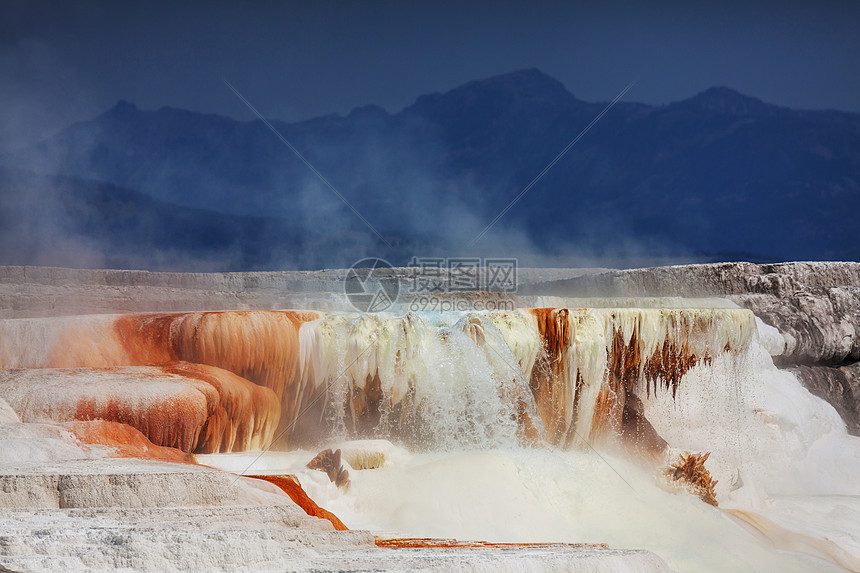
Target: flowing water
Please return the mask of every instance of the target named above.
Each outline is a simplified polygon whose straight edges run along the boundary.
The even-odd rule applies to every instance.
[[[677,571],[795,571],[860,569],[860,441],[849,435],[834,408],[807,392],[791,374],[777,370],[760,340],[751,313],[734,309],[583,309],[459,314],[363,315],[325,314],[300,326],[302,383],[314,387],[324,408],[305,408],[319,417],[321,446],[343,447],[347,461],[363,448],[380,461],[377,469],[352,469],[349,489],[337,489],[323,473],[303,468],[318,449],[206,456],[206,463],[245,473],[295,472],[310,496],[354,528],[366,528],[399,536],[440,537],[516,542],[605,542],[616,548],[646,548],[655,552]],[[714,480],[718,508],[707,504],[663,476],[660,468],[686,452],[710,452],[706,466]],[[359,438],[384,438],[389,441],[347,442]]]

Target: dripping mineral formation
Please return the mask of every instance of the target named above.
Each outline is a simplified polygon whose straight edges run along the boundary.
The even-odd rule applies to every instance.
[[[533,440],[563,447],[583,447],[594,442],[620,442],[660,460],[667,445],[642,414],[641,401],[661,391],[676,396],[686,371],[721,354],[745,352],[756,329],[752,312],[738,309],[528,309],[454,315],[434,322],[417,314],[396,315],[282,311],[176,313],[0,320],[0,394],[24,421],[106,420],[131,425],[157,445],[198,453],[244,451],[269,447],[277,431],[282,446],[312,443],[344,429],[356,437],[399,436],[419,443],[484,446],[506,439],[504,426],[490,429],[481,416],[506,417],[522,442]],[[440,434],[438,425],[426,423],[428,416],[448,415],[451,425]]]

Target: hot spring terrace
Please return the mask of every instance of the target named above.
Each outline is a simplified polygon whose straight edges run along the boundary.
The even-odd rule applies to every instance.
[[[569,566],[664,570],[666,565],[652,553],[608,550],[599,546],[649,548],[681,572],[752,564],[752,569],[802,571],[812,566],[860,569],[849,517],[816,518],[822,499],[853,508],[859,464],[844,453],[858,450],[831,408],[809,395],[794,378],[775,369],[767,350],[778,353],[786,346],[780,334],[728,300],[699,297],[568,297],[459,292],[439,299],[466,301],[467,311],[415,311],[420,295],[405,296],[387,313],[351,313],[344,295],[331,292],[343,277],[315,275],[320,287],[293,294],[277,286],[284,277],[206,277],[199,297],[175,282],[182,276],[147,277],[163,285],[128,291],[128,276],[104,270],[102,283],[91,287],[21,290],[0,321],[0,417],[24,424],[0,426],[0,436],[17,446],[0,453],[8,468],[0,476],[21,527],[0,531],[0,538],[25,539],[47,518],[61,533],[78,524],[88,539],[96,539],[91,564],[103,558],[106,518],[135,524],[129,547],[154,545],[158,520],[185,524],[197,518],[231,530],[243,522],[263,531],[252,544],[261,554],[301,548],[329,556],[317,561],[291,553],[296,568],[341,567],[372,563],[395,570],[409,564],[446,570],[461,562],[490,569]],[[457,537],[468,540],[544,542],[543,548],[447,542],[449,556],[442,558],[435,540],[384,541],[405,557],[374,554],[372,538],[359,530],[344,538],[281,507],[286,490],[308,514],[365,528],[399,532],[393,537]],[[189,568],[207,552],[228,564],[241,544],[232,537],[217,551],[187,525],[177,525],[175,535],[194,537],[202,550],[187,552]],[[173,468],[176,497],[145,493],[159,463]],[[59,533],[44,555],[90,555]],[[305,465],[323,448],[338,449],[333,467]],[[405,510],[437,497],[441,513]],[[30,558],[11,562],[34,571],[52,562]],[[296,535],[262,524],[268,521],[306,532]],[[258,283],[244,299],[233,297],[252,279]],[[473,310],[488,301],[512,303],[493,310]],[[269,480],[245,480],[197,464]],[[32,494],[44,500],[41,509],[25,509]],[[105,498],[113,509],[93,510],[91,501]],[[152,508],[132,517],[124,503]],[[143,559],[141,568],[158,569],[166,562]],[[115,567],[128,557],[118,554],[102,568]],[[401,447],[413,461],[396,461]],[[287,303],[308,310],[275,310]],[[53,304],[33,309],[47,295]],[[256,310],[204,310],[244,306]],[[793,553],[774,553],[770,543]],[[156,308],[159,312],[115,312]],[[480,546],[486,557],[469,554]]]
[[[0,320],[0,394],[26,422],[47,418],[60,422],[101,419],[129,424],[155,444],[198,453],[242,451],[269,447],[277,436],[277,448],[316,443],[337,434],[355,437],[397,437],[430,448],[460,444],[482,447],[507,441],[570,447],[602,442],[623,443],[658,457],[667,446],[642,415],[641,401],[652,394],[683,392],[683,376],[690,368],[724,354],[744,352],[757,328],[752,313],[741,309],[544,308],[494,312],[378,314],[307,311],[239,311],[110,315]]]

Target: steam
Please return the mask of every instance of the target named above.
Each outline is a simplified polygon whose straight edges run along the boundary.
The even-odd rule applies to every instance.
[[[58,121],[94,114],[87,88],[74,81],[74,69],[43,41],[25,39],[0,53],[0,71],[12,79],[1,87],[4,98],[0,176],[3,200],[0,204],[0,264],[29,264],[84,268],[122,268],[186,271],[284,270],[347,267],[363,257],[380,257],[403,267],[414,257],[517,258],[520,266],[621,267],[694,261],[693,254],[635,238],[629,223],[548,206],[546,220],[526,220],[514,210],[503,218],[472,248],[469,244],[521,189],[503,174],[482,174],[463,166],[435,127],[420,119],[359,110],[346,119],[334,116],[297,124],[274,123],[389,241],[386,246],[258,121],[247,124],[225,120],[212,128],[212,118],[173,110],[145,112],[126,104],[84,124],[72,125],[58,135],[46,138]],[[64,73],[74,97],[62,106],[43,84],[51,74]],[[168,145],[123,134],[123,130],[165,131]],[[560,184],[548,180],[535,187],[521,202],[547,201],[546,186]],[[186,136],[201,141],[171,150],[169,143]]]

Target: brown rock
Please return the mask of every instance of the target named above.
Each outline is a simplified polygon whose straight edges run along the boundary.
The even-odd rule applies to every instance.
[[[343,468],[341,458],[342,453],[340,449],[333,451],[329,448],[320,453],[307,464],[307,468],[325,471],[331,482],[335,483],[338,488],[346,488],[349,484],[349,474],[347,470]]]

